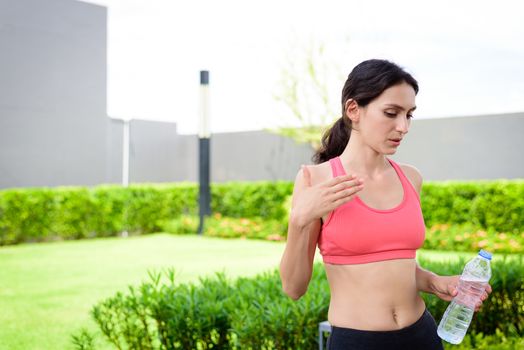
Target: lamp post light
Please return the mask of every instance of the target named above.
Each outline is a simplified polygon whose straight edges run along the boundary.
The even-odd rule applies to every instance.
[[[205,217],[211,215],[210,200],[211,199],[210,192],[210,135],[209,108],[209,71],[200,71],[201,110],[199,121],[199,220],[198,235],[203,233]]]

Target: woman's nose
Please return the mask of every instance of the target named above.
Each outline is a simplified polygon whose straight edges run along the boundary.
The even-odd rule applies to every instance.
[[[407,133],[409,128],[409,120],[406,118],[408,117],[404,118],[400,117],[402,118],[398,118],[398,121],[396,126],[397,130],[398,131],[404,134],[405,133]]]

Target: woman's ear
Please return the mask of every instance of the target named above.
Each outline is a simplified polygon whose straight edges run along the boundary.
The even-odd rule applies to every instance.
[[[359,107],[357,102],[353,99],[348,99],[345,104],[345,113],[348,118],[353,122],[358,122],[359,116]]]

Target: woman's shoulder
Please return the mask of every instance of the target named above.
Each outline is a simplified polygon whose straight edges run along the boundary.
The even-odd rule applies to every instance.
[[[420,195],[420,191],[422,186],[423,180],[423,178],[421,172],[414,166],[409,164],[403,163],[397,163],[401,169],[404,174],[408,179],[416,190],[419,195]]]
[[[330,161],[326,161],[318,164],[308,164],[306,165],[311,174],[311,185],[315,185],[319,183],[321,183],[328,180],[332,178],[332,173],[331,166],[329,162]]]

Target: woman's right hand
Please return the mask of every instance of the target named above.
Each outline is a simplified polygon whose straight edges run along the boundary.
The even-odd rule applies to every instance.
[[[307,166],[302,165],[302,170],[303,182],[306,186],[296,193],[293,202],[293,207],[291,211],[291,220],[296,223],[299,227],[304,227],[316,220],[321,218],[344,203],[348,202],[364,187],[362,179],[358,179],[353,175],[347,175],[339,176],[313,186],[311,182],[311,174]]]

